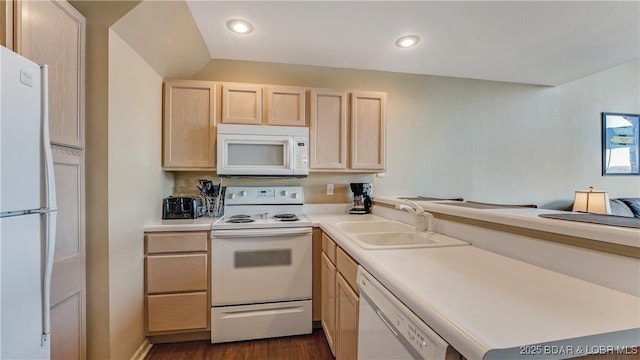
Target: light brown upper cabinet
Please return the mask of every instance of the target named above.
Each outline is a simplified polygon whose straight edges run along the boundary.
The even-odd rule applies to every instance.
[[[267,125],[300,126],[306,126],[305,114],[306,115],[305,107],[306,89],[297,87],[267,86]]]
[[[335,170],[343,170],[347,169],[347,98],[346,92],[342,91],[328,90],[310,90],[310,97],[310,145],[310,169]]]
[[[163,169],[168,170],[216,170],[216,103],[217,83],[208,81],[182,80],[167,80],[164,84],[163,150]]]
[[[310,132],[311,154],[310,169],[316,171],[375,172],[385,171],[386,114],[386,93],[380,92],[351,92],[351,104],[347,103],[346,93],[342,91],[324,90],[310,90]],[[347,118],[347,108],[350,116]]]
[[[49,65],[49,106],[51,143],[78,148],[84,148],[84,68],[85,18],[66,1],[46,1],[18,1],[12,2],[15,12],[14,34],[15,40],[14,51],[37,63]]]
[[[374,92],[353,92],[351,95],[351,160],[350,167],[355,170],[377,170],[384,171],[385,167],[386,117],[386,93]]]
[[[236,124],[261,125],[263,117],[263,88],[259,85],[232,83],[224,83],[222,86],[222,113],[221,122],[227,124]]]

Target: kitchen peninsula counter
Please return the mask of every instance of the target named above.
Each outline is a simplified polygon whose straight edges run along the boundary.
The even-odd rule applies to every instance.
[[[459,206],[464,203],[457,201],[417,201],[425,210],[436,214],[443,214],[447,216],[461,218],[512,227],[549,233],[553,233],[635,248],[635,252],[640,256],[640,230],[633,228],[603,225],[572,221],[543,218],[538,215],[543,214],[554,214],[569,213],[564,211],[534,208],[510,208],[480,209],[471,207]],[[375,197],[374,202],[381,206],[393,207],[397,204],[408,204],[397,197]]]
[[[334,224],[345,219],[327,217],[319,220],[320,227],[341,247],[467,359],[549,359],[575,357],[593,353],[601,354],[608,350],[632,353],[639,351],[635,346],[640,345],[640,298],[618,291],[471,246],[460,246],[436,248],[379,250],[365,250]],[[357,221],[382,220],[374,215]]]

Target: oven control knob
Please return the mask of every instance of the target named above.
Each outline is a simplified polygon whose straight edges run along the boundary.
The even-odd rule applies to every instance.
[[[281,193],[281,195],[285,197],[288,196],[288,192],[287,190],[283,190]]]
[[[243,197],[247,196],[247,191],[243,190],[241,191],[240,191],[239,195]]]
[[[235,193],[230,193],[229,196],[230,199],[235,199],[236,195]]]
[[[299,197],[299,193],[295,192],[297,193],[293,193],[292,196],[294,199],[298,199]]]

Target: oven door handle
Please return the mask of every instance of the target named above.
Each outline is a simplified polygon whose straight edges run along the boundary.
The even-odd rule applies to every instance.
[[[281,229],[250,229],[228,230],[214,230],[211,232],[212,237],[221,238],[235,238],[258,237],[294,236],[307,235],[312,235],[312,228],[283,228]]]

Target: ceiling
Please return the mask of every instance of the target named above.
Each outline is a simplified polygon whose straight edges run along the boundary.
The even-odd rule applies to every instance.
[[[640,58],[640,2],[583,1],[407,1],[188,1],[187,4],[212,58],[322,66],[468,78],[545,85],[559,85]],[[254,25],[254,32],[244,35],[234,34],[227,30],[226,21],[236,18],[246,19]],[[397,38],[407,34],[418,34],[422,40],[413,48],[401,49],[394,45]]]

